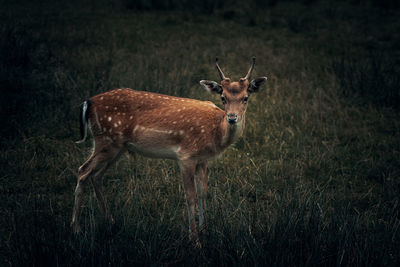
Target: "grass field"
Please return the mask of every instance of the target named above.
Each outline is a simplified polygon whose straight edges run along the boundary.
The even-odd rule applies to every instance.
[[[184,6],[159,6],[162,1],[154,1],[146,6],[137,5],[146,1],[69,1],[64,4],[49,2],[2,1],[0,12],[0,109],[1,113],[0,172],[0,266],[58,266],[183,265],[340,266],[398,266],[400,262],[400,111],[397,106],[400,101],[400,10],[395,1],[372,2],[344,1],[255,1],[241,5],[232,0],[224,7],[219,0],[211,7],[196,1],[193,9]],[[195,249],[188,240],[185,200],[178,166],[175,161],[151,159],[125,154],[104,176],[106,195],[116,222],[112,228],[101,218],[92,188],[86,193],[81,221],[82,234],[73,236],[70,226],[77,169],[91,153],[91,141],[78,145],[74,143],[79,137],[79,105],[90,96],[114,88],[123,87],[212,101],[220,106],[218,97],[209,95],[198,83],[202,79],[219,80],[214,63],[216,55],[225,74],[235,80],[246,75],[252,55],[258,57],[253,77],[268,76],[267,86],[250,98],[244,136],[210,164],[207,203],[208,234],[201,236],[203,250]]]

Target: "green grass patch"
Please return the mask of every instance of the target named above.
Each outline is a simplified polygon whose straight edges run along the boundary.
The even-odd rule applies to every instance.
[[[1,93],[0,192],[2,199],[0,207],[1,265],[69,266],[74,265],[218,265],[307,266],[319,265],[394,266],[399,265],[400,117],[397,105],[399,98],[399,33],[398,9],[388,1],[389,8],[369,4],[326,1],[269,1],[267,5],[254,1],[241,7],[208,6],[190,11],[173,0],[140,9],[129,1],[84,2],[80,5],[74,1],[62,4],[5,3],[5,9],[0,10],[0,87]],[[218,80],[214,60],[217,55],[225,74],[235,80],[245,75],[253,55],[258,58],[253,76],[268,76],[267,86],[256,95],[250,97],[244,137],[210,164],[207,203],[208,233],[201,236],[203,250],[195,249],[188,240],[185,200],[178,166],[174,161],[149,159],[125,154],[105,175],[106,196],[117,224],[111,228],[100,216],[93,190],[89,189],[85,195],[81,224],[84,232],[77,236],[72,235],[70,225],[77,169],[91,153],[91,141],[77,146],[79,105],[88,97],[113,88],[124,87],[212,101],[220,105],[218,98],[207,94],[198,83],[201,79]]]

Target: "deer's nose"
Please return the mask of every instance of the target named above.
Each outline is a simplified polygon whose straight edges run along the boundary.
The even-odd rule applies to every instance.
[[[236,123],[238,119],[238,115],[234,113],[230,113],[228,114],[227,115],[227,119],[230,124],[232,124]]]

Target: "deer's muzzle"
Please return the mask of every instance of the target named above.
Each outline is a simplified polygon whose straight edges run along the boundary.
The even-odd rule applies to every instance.
[[[234,124],[236,123],[238,119],[238,115],[234,113],[230,113],[228,114],[227,115],[227,119],[230,124]]]

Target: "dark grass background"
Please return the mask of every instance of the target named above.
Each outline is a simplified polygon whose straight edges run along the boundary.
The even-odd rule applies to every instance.
[[[400,124],[400,44],[400,7],[397,1],[309,1],[236,1],[187,1],[82,0],[57,3],[53,1],[0,1],[0,131],[1,135],[0,174],[0,266],[56,266],[180,265],[343,266],[399,266]],[[91,141],[77,146],[79,104],[89,96],[120,86],[199,99],[209,99],[220,105],[218,98],[207,94],[197,82],[202,79],[219,80],[213,60],[218,56],[225,74],[236,80],[246,74],[252,55],[258,57],[253,77],[268,76],[267,87],[250,98],[245,135],[210,165],[207,217],[210,231],[202,237],[203,251],[193,248],[187,238],[187,222],[184,195],[176,162],[125,155],[105,175],[106,194],[117,225],[111,230],[99,214],[93,190],[86,192],[81,222],[83,233],[74,237],[69,227],[77,169],[91,152]]]

